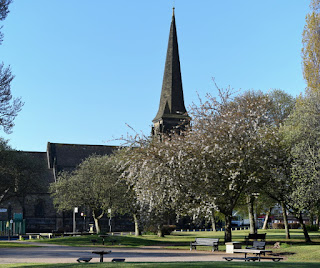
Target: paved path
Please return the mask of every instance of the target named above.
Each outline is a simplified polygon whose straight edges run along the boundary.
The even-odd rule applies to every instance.
[[[39,243],[31,243],[34,244],[41,245],[41,247],[9,248],[2,248],[0,251],[0,264],[19,263],[74,263],[80,257],[88,257],[92,258],[91,262],[99,262],[99,255],[92,254],[92,251],[103,250],[111,250],[112,253],[104,256],[104,261],[109,262],[114,258],[125,258],[125,262],[173,262],[208,261],[223,261],[222,257],[230,255],[231,254],[224,254],[220,252],[196,251],[182,250],[174,250],[162,249],[158,247],[132,248],[81,247],[76,247],[62,246]]]
[[[159,247],[129,248],[86,247],[76,247],[64,246],[40,243],[24,242],[14,242],[17,243],[28,243],[41,246],[41,247],[9,248],[2,248],[0,251],[0,264],[19,263],[74,263],[80,257],[88,257],[92,258],[91,262],[99,262],[99,255],[92,254],[92,251],[103,250],[107,251],[111,249],[112,253],[104,256],[104,262],[109,262],[114,258],[124,258],[126,262],[181,262],[214,261],[225,261],[222,257],[231,256],[241,256],[244,254],[227,254],[223,252],[196,251],[184,250],[175,250],[163,249]]]

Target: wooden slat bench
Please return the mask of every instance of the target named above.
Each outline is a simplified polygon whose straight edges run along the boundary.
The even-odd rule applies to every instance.
[[[114,260],[113,258],[111,262],[125,262],[125,259],[123,258],[114,258]]]
[[[249,257],[243,258],[245,257],[224,257],[222,258],[228,261],[237,260],[251,261],[249,260],[256,261],[254,260],[253,260]]]
[[[196,246],[212,246],[212,251],[218,250],[219,240],[220,239],[210,238],[196,238],[195,241],[190,243],[190,251],[194,248],[196,251]]]
[[[77,262],[81,263],[79,262],[86,262],[87,263],[88,261],[89,263],[92,258],[79,258],[78,257]]]
[[[273,262],[277,262],[284,259],[281,257],[260,257],[260,259],[271,260],[275,261]],[[258,258],[257,256],[256,258]]]
[[[266,242],[260,241],[253,241],[253,245],[245,248],[248,249],[259,249],[264,250],[265,248]]]
[[[278,261],[282,260],[284,259],[281,257],[259,257],[261,258],[257,257],[244,257],[246,258],[240,257],[224,257],[222,258],[228,261],[236,260],[253,261],[259,261],[263,259],[267,260],[271,260],[275,262],[280,262]]]
[[[260,234],[248,234],[248,236],[245,236],[245,240],[247,245],[248,245],[249,240],[253,240],[258,241],[256,240],[265,241],[266,237],[266,233],[262,233]]]

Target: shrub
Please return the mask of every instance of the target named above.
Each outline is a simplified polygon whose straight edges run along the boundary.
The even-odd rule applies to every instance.
[[[284,229],[284,224],[282,223],[273,223],[272,226],[273,229]]]
[[[306,225],[307,231],[318,231],[319,229],[318,225]]]
[[[289,223],[289,228],[292,229],[299,229],[300,228],[300,224],[298,223]]]
[[[169,235],[176,229],[176,225],[163,225],[162,228],[163,235]]]
[[[273,229],[285,229],[285,227],[284,223],[273,223],[272,226]],[[300,228],[300,224],[298,223],[290,223],[288,225],[290,230],[291,229],[298,229]]]
[[[145,226],[143,232],[143,234],[148,235],[153,235],[157,234],[157,230],[156,226],[152,225],[148,225],[150,226]]]

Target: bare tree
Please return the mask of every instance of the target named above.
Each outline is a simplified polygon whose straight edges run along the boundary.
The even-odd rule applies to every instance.
[[[3,63],[0,63],[0,125],[3,129],[5,133],[11,133],[14,125],[14,120],[17,115],[21,110],[23,103],[20,98],[13,98],[11,92],[11,83],[14,78],[11,72],[10,66],[5,67]],[[9,6],[12,2],[12,0],[0,0],[0,21],[4,20],[9,12]],[[3,40],[3,33],[1,32],[2,26],[0,28],[0,45]]]

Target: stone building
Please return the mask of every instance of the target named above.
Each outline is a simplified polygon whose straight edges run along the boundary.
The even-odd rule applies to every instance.
[[[174,9],[173,10],[172,19],[170,29],[163,81],[158,112],[153,120],[152,135],[159,135],[181,129],[188,123],[190,119],[187,113],[184,103],[178,45]],[[12,219],[21,215],[25,221],[25,232],[50,232],[54,230],[60,230],[71,231],[72,217],[72,213],[57,213],[55,209],[51,198],[48,192],[31,194],[26,197],[25,209],[14,199],[0,205],[8,211],[5,213],[0,213],[0,222]],[[52,143],[48,142],[46,152],[24,152],[37,157],[46,163],[48,169],[43,175],[43,179],[48,185],[56,180],[60,171],[72,171],[85,159],[92,155],[109,155],[118,148],[117,146],[91,145]]]

